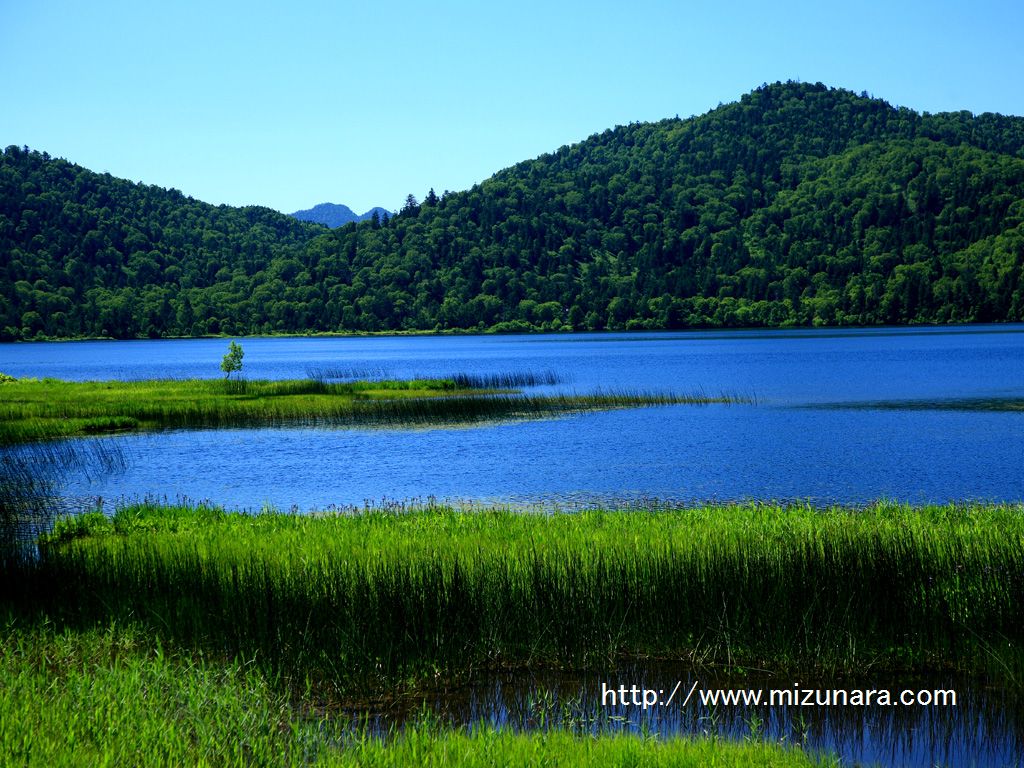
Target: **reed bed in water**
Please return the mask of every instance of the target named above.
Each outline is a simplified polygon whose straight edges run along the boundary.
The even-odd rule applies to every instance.
[[[126,465],[126,456],[120,448],[105,441],[81,441],[77,443],[61,442],[33,443],[22,445],[0,445],[0,558],[27,556],[34,551],[36,538],[48,530],[62,509],[56,489],[67,474],[78,473],[88,478],[99,476],[123,469]]]
[[[118,627],[64,634],[38,628],[0,631],[0,755],[5,765],[43,766],[70,765],[133,765],[360,766],[557,766],[626,765],[693,767],[712,765],[739,768],[770,765],[785,768],[839,764],[812,759],[798,749],[759,741],[731,744],[718,739],[671,738],[665,740],[626,734],[579,734],[567,728],[549,728],[530,734],[484,727],[471,730],[449,727],[426,714],[402,729],[383,734],[291,701],[249,665],[174,656],[140,632]]]
[[[485,390],[469,390],[449,380],[426,380],[331,383],[313,379],[289,381],[176,380],[119,382],[16,381],[0,384],[0,446],[33,440],[152,429],[278,426],[414,425],[459,423],[498,419],[539,417],[611,408],[655,405],[730,402],[730,398],[634,392],[546,395],[493,394]]]
[[[990,672],[1011,686],[1024,683],[1024,508],[974,505],[914,508],[884,504],[861,510],[751,505],[716,506],[678,510],[541,514],[432,508],[401,514],[376,512],[323,517],[229,514],[214,508],[127,507],[110,519],[98,514],[60,522],[36,561],[6,576],[8,602],[74,622],[141,622],[152,632],[176,644],[253,660],[291,678],[364,691],[397,681],[461,674],[503,665],[604,666],[624,656],[648,655],[711,664],[838,673],[877,670]]]
[[[386,380],[393,377],[389,376],[386,369],[382,366],[349,366],[345,367],[335,366],[307,366],[305,370],[307,378],[321,382],[362,381],[369,381]]]
[[[442,379],[452,382],[455,387],[462,389],[504,389],[544,385],[554,385],[562,382],[563,378],[554,372],[549,371],[518,371],[480,374],[462,372],[445,375]],[[388,374],[384,368],[360,367],[327,367],[311,366],[306,369],[307,376],[311,379],[322,382],[332,381],[377,380],[388,379]]]
[[[561,377],[552,371],[535,372],[531,371],[517,371],[513,372],[483,374],[465,373],[457,373],[449,376],[456,386],[471,389],[503,389],[529,386],[554,385],[562,382]]]

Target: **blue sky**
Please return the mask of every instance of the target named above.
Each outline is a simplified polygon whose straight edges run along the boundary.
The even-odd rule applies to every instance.
[[[797,79],[860,90],[921,111],[968,110],[1024,115],[1024,2],[1005,0],[845,3],[840,10],[821,2],[393,2],[385,4],[336,2],[195,2],[19,2],[0,0],[0,72],[4,73],[0,112],[0,145],[27,145],[98,171],[171,188],[213,203],[265,205],[287,212],[323,201],[343,202],[360,212],[374,205],[398,209],[407,193],[466,189],[498,170],[619,124],[703,113],[768,81]]]

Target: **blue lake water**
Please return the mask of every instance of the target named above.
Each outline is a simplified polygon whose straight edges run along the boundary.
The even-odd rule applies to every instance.
[[[749,499],[865,504],[883,498],[920,502],[1024,500],[1024,412],[949,407],[956,402],[1024,399],[1024,325],[945,328],[519,336],[244,339],[245,378],[298,378],[331,368],[357,376],[401,378],[517,372],[554,373],[560,381],[531,391],[635,390],[753,397],[753,404],[653,407],[465,427],[406,429],[297,429],[175,431],[103,439],[123,448],[129,461],[124,471],[70,478],[63,490],[72,505],[144,497],[206,499],[234,508],[325,509],[393,500],[442,499],[567,507],[657,500],[676,503]],[[661,733],[717,733],[726,738],[744,738],[755,721],[769,738],[840,753],[845,764],[922,765],[1018,765],[1024,739],[1020,701],[981,681],[936,681],[961,692],[957,708],[758,710],[743,707],[605,710],[613,728]],[[0,345],[0,371],[14,375],[70,379],[217,378],[227,339]],[[563,676],[556,679],[496,679],[437,703],[444,716],[460,723],[483,721],[532,728],[544,700],[595,711],[599,678]],[[652,664],[621,679],[668,688],[691,673]],[[907,681],[879,681],[894,688]]]
[[[881,401],[943,402],[961,398],[1024,398],[1024,325],[942,328],[500,336],[246,339],[243,375],[248,378],[302,378],[316,369],[340,369],[353,374],[404,378],[458,373],[553,372],[560,383],[531,390],[588,392],[604,388],[754,396],[755,404],[653,407],[578,415],[550,420],[424,429],[289,429],[168,432],[111,439],[128,449],[128,469],[110,477],[72,480],[65,491],[71,498],[184,497],[253,510],[267,505],[304,510],[421,498],[572,506],[657,500],[674,503],[752,499],[864,504],[882,498],[921,502],[1024,499],[1024,412],[935,409],[889,409],[869,405]],[[0,346],[0,370],[18,376],[96,379],[217,377],[227,340],[196,340],[44,343]]]

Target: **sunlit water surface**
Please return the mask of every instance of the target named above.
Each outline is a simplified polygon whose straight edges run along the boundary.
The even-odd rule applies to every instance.
[[[578,415],[541,421],[423,429],[284,429],[169,432],[113,439],[134,458],[126,472],[69,484],[66,493],[74,498],[185,497],[242,508],[322,509],[392,499],[443,499],[573,506],[657,499],[671,503],[761,499],[864,504],[884,497],[920,503],[970,499],[1004,501],[1024,499],[1024,412],[871,407],[880,401],[938,402],[1024,398],[1024,326],[983,326],[954,328],[446,337],[244,339],[246,378],[302,378],[317,370],[398,378],[516,372],[554,373],[560,383],[531,391],[641,390],[754,396],[756,404],[653,407]],[[74,379],[217,377],[225,340],[178,340],[0,345],[0,369],[14,375]]]
[[[208,500],[234,508],[326,509],[420,499],[571,508],[601,504],[680,503],[753,499],[865,504],[884,498],[920,503],[968,500],[1017,501],[1024,499],[1024,411],[990,410],[983,405],[1024,399],[1024,325],[950,328],[532,336],[246,339],[243,374],[249,378],[302,378],[312,373],[394,378],[518,372],[553,373],[559,383],[530,389],[535,392],[621,390],[740,395],[753,404],[653,407],[576,415],[547,420],[415,429],[257,429],[178,431],[104,439],[128,459],[117,472],[73,474],[62,490],[71,507],[143,497]],[[680,682],[688,689],[697,673],[660,664],[603,675],[497,676],[427,702],[455,723],[490,722],[531,729],[557,722],[579,729],[718,734],[725,738],[763,737],[840,753],[845,764],[984,766],[1020,764],[1023,742],[1020,700],[979,681],[918,681],[958,690],[958,707],[818,708],[601,706],[602,682],[666,689]],[[225,339],[0,345],[0,370],[18,376],[97,379],[218,377]],[[382,724],[401,720],[402,712],[380,712]],[[878,686],[902,687],[907,681],[886,680]],[[748,685],[735,679],[717,684]]]

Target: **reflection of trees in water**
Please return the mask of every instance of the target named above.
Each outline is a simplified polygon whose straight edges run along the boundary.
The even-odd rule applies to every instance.
[[[90,439],[49,443],[35,443],[0,447],[0,547],[4,553],[23,552],[39,534],[49,529],[56,517],[69,511],[59,494],[60,485],[71,474],[93,478],[124,470],[128,462],[123,444],[101,439]]]
[[[651,733],[663,736],[704,735],[739,741],[753,737],[800,746],[811,751],[840,754],[843,764],[874,764],[908,766],[1013,764],[1024,751],[1024,695],[967,678],[888,676],[865,680],[738,676],[714,678],[710,673],[668,663],[621,666],[604,673],[511,673],[484,679],[460,691],[449,690],[429,703],[443,719],[459,725],[486,722],[531,731],[562,727],[585,733],[612,732]],[[684,710],[679,704],[696,677],[701,689],[764,689],[786,689],[798,681],[800,689],[889,689],[896,698],[901,690],[952,689],[958,694],[956,707],[920,706],[785,706],[769,707],[721,706],[709,709],[693,699]],[[670,707],[602,706],[602,683],[671,691],[680,680],[682,693]],[[423,701],[406,701],[403,707],[370,715],[370,722],[383,731],[419,713]]]

